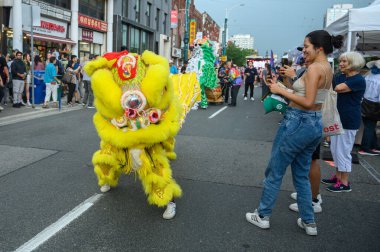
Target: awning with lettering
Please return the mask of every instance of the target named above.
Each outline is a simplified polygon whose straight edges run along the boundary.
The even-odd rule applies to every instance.
[[[75,42],[69,39],[56,37],[47,35],[35,34],[34,32],[33,37],[34,39],[38,40],[49,41],[62,44],[76,44]],[[25,32],[27,34],[25,35],[29,37],[31,36],[29,32]]]

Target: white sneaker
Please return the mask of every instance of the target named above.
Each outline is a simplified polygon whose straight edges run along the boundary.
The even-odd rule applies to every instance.
[[[320,213],[322,212],[322,208],[320,202],[317,203],[313,202],[312,201],[312,205],[313,207],[314,213]],[[289,205],[289,209],[296,212],[299,212],[298,204],[296,203],[292,203],[294,204]]]
[[[105,185],[101,186],[100,191],[103,193],[108,192],[110,190],[110,186],[107,184],[103,184]]]
[[[244,100],[247,100],[249,98],[245,97],[244,96]]]
[[[29,107],[33,106],[32,105],[28,100],[27,105]]]
[[[0,107],[0,111],[3,111],[4,109],[1,105]]]
[[[311,223],[307,224],[303,222],[301,218],[298,218],[297,222],[298,226],[305,230],[307,235],[314,236],[318,235],[317,234],[317,228],[316,223]]]
[[[176,213],[176,203],[172,202],[169,202],[164,213],[163,214],[163,218],[167,220],[173,219],[175,217]]]
[[[267,216],[262,218],[260,217],[258,212],[257,209],[253,212],[255,213],[246,213],[246,220],[251,223],[263,229],[269,229],[270,227],[269,217]]]
[[[292,192],[294,193],[291,193],[290,197],[295,200],[297,200],[297,192]],[[319,202],[319,204],[322,204],[322,199],[320,193],[319,195],[318,193],[317,198]]]
[[[256,100],[252,97],[249,99],[252,101]]]

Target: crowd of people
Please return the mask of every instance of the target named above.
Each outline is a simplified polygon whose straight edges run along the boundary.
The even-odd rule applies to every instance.
[[[37,50],[34,50],[35,55],[32,62],[30,53],[23,54],[21,51],[13,50],[11,54],[7,54],[6,56],[0,55],[0,111],[4,110],[4,107],[11,103],[14,108],[19,108],[25,106],[31,107],[32,103],[30,89],[32,81],[31,74],[32,68],[36,71],[44,71],[44,75],[43,79],[46,92],[42,108],[49,108],[51,100],[52,102],[52,107],[58,107],[59,98],[67,95],[67,106],[73,106],[76,104],[80,104],[85,107],[90,108],[94,108],[93,102],[94,98],[91,87],[90,77],[82,70],[84,65],[90,60],[96,59],[97,55],[92,55],[87,59],[85,57],[81,63],[76,55],[71,55],[69,59],[66,54],[60,54],[55,48],[53,51],[49,51],[46,56],[46,60],[42,60],[43,55],[39,55]]]

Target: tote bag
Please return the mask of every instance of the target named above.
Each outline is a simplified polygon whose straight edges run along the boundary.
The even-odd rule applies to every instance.
[[[329,136],[339,135],[344,133],[344,131],[337,108],[337,94],[332,88],[332,84],[325,98],[325,100],[322,106],[322,110],[321,111],[322,115],[323,131],[323,135],[324,137]]]

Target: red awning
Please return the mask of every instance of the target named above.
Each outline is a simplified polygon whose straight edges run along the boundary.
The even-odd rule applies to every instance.
[[[69,39],[57,37],[53,36],[37,34],[34,33],[33,36],[34,39],[38,40],[49,41],[58,43],[63,44],[76,44],[75,42]],[[31,36],[29,32],[25,34],[29,37]]]

